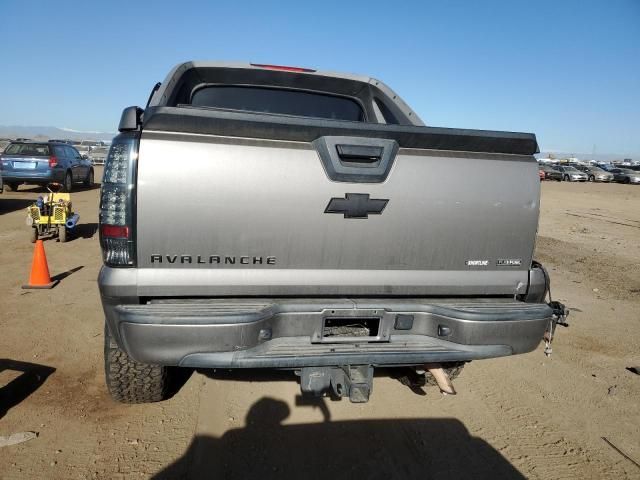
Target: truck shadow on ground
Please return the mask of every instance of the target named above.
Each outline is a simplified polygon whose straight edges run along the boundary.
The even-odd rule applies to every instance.
[[[0,359],[0,373],[7,371],[22,372],[21,374],[10,381],[5,385],[0,384],[0,419],[4,417],[9,410],[20,403],[39,388],[54,371],[55,373],[55,368],[47,366],[6,359]]]
[[[325,421],[321,423],[282,425],[291,413],[286,402],[265,397],[256,402],[247,413],[245,427],[229,430],[220,438],[208,436],[196,436],[183,456],[154,476],[154,480],[197,479],[246,479],[250,478],[275,479],[303,478],[308,479],[388,479],[392,478],[413,479],[481,479],[485,478],[520,479],[526,478],[498,452],[482,439],[472,436],[461,422],[455,419],[390,419],[331,421],[329,410],[320,406]]]
[[[275,382],[279,381],[288,382],[295,380],[299,383],[299,377],[291,371],[285,370],[259,369],[198,369],[198,373],[215,380],[230,381],[271,382]],[[396,380],[414,393],[419,396],[426,396],[427,393],[424,387],[409,385],[403,381],[403,377],[411,376],[413,370],[409,368],[396,367],[392,368],[387,368],[381,367],[374,370],[374,377],[389,377]],[[333,400],[341,401],[341,398],[330,397],[324,397]]]
[[[70,242],[79,238],[88,239],[93,237],[97,233],[98,227],[98,223],[78,223],[74,229],[70,239]]]

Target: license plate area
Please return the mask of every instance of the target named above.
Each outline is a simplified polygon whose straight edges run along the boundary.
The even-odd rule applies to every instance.
[[[326,312],[322,319],[321,327],[316,331],[312,337],[313,343],[356,343],[379,342],[389,341],[389,333],[383,312],[379,311],[369,311],[347,310],[344,311],[332,310]]]
[[[323,339],[326,340],[347,338],[354,337],[360,338],[365,337],[378,337],[380,318],[364,318],[354,317],[348,318],[330,317],[325,319],[323,330]]]
[[[24,162],[17,161],[13,162],[13,167],[17,169],[24,169],[31,170],[36,168],[36,163],[34,162]]]

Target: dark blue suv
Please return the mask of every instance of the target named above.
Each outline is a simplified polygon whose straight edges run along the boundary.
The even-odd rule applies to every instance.
[[[71,191],[74,183],[82,182],[86,186],[92,186],[94,182],[94,172],[91,162],[87,159],[82,157],[74,147],[62,142],[11,142],[0,156],[0,173],[8,190],[16,191],[19,185],[24,183],[44,186],[53,182],[62,184],[66,192]]]

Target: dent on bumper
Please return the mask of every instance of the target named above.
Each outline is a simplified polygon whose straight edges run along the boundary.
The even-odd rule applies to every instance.
[[[139,362],[212,368],[257,367],[294,368],[308,366],[356,364],[392,365],[471,360],[529,352],[537,347],[552,315],[551,309],[545,304],[533,304],[513,301],[461,300],[438,299],[436,303],[428,303],[423,299],[314,299],[167,300],[135,305],[119,304],[102,297],[109,328],[122,349]],[[325,319],[332,318],[379,318],[379,327],[376,338],[355,339],[345,342],[328,341],[321,335]],[[411,328],[398,328],[398,315],[411,317]]]

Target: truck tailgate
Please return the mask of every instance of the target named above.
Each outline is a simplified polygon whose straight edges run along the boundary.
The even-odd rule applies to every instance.
[[[385,179],[367,182],[331,179],[315,142],[304,139],[233,137],[225,135],[171,131],[153,128],[152,121],[141,135],[138,164],[137,219],[138,294],[163,296],[274,295],[512,295],[526,292],[539,210],[539,184],[537,166],[533,155],[414,148],[417,133],[412,133],[412,142],[397,141],[399,147]],[[369,137],[364,130],[357,132],[362,142],[385,136],[377,131]],[[390,128],[389,138],[399,138]],[[439,145],[446,142],[430,135]]]

